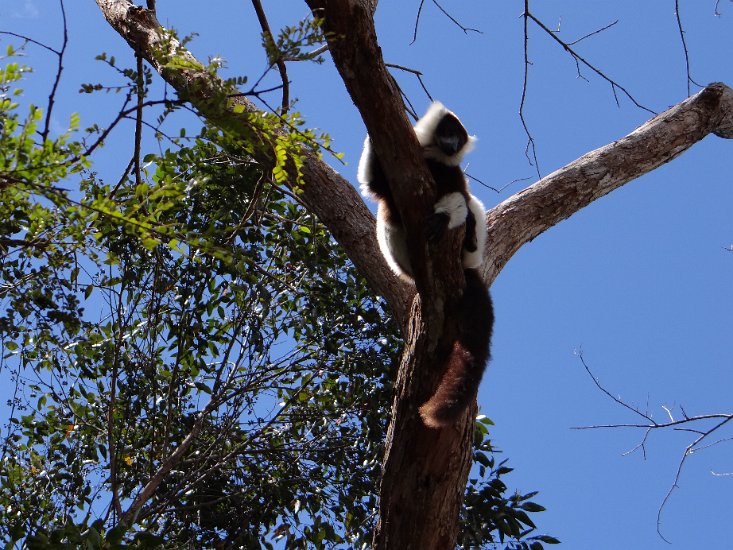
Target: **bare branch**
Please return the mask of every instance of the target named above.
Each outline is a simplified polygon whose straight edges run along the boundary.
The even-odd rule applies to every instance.
[[[679,482],[683,468],[688,457],[698,450],[698,445],[713,433],[724,426],[733,419],[733,415],[729,415],[713,427],[707,430],[703,433],[694,441],[686,447],[678,465],[674,480],[669,490],[665,496],[658,510],[657,519],[657,532],[664,541],[669,543],[670,541],[665,538],[661,531],[661,517],[664,509],[667,503],[670,499],[675,489],[679,488]]]
[[[44,126],[41,136],[44,141],[46,140],[50,131],[51,118],[55,101],[56,94],[63,70],[63,60],[68,42],[68,29],[65,8],[63,0],[59,0],[62,17],[63,27],[63,31],[62,48],[57,52],[57,70],[48,101]]]
[[[54,48],[27,36],[13,32],[9,31],[0,31],[0,35],[6,35],[15,37],[20,39],[27,43],[31,43],[47,50],[57,55],[60,55],[60,51],[55,49]]]
[[[733,90],[721,83],[710,85],[700,92],[652,119],[625,137],[589,153],[542,179],[528,188],[512,196],[489,211],[487,218],[491,247],[487,249],[487,280],[492,281],[507,262],[520,247],[554,225],[597,199],[678,156],[695,143],[712,133],[725,138],[733,137]]]
[[[619,21],[617,20],[603,27],[585,35],[579,38],[574,41],[568,43],[568,45],[575,45],[588,38],[595,35],[599,34],[616,25]]]
[[[423,74],[419,70],[409,68],[401,65],[389,63],[385,63],[386,67],[394,68],[409,73],[414,74],[423,90],[430,101],[435,101],[428,90],[422,78]],[[418,116],[416,111],[409,99],[400,88],[400,92],[409,108],[410,114],[414,120],[417,120]],[[398,85],[396,81],[394,85]]]
[[[502,193],[504,190],[518,182],[528,181],[532,178],[527,177],[525,178],[516,178],[510,181],[501,187],[497,188],[490,185],[484,182],[478,178],[464,171],[465,176],[470,180],[477,183],[482,186],[498,194]]]
[[[484,34],[480,30],[464,26],[454,17],[436,0],[432,0],[433,4],[453,23],[466,34],[473,32],[480,34]],[[420,19],[425,0],[421,0],[417,12],[413,32],[413,37],[411,43],[412,44],[417,40],[417,36]]]
[[[275,42],[265,13],[260,0],[251,0],[262,30],[263,38],[267,46],[268,56],[273,53],[276,54],[272,61],[277,67],[282,81],[282,94],[281,109],[283,114],[287,113],[289,106],[289,82],[286,65],[280,52]]]
[[[720,0],[716,0],[714,10],[714,14],[717,18],[718,17],[722,16],[722,14],[719,10],[719,8]]]
[[[689,97],[691,94],[691,84],[701,87],[701,85],[694,81],[691,75],[691,68],[689,54],[682,22],[680,10],[679,0],[675,0],[675,16],[681,43],[683,48],[685,62],[687,91]]]
[[[133,153],[135,181],[138,186],[142,184],[141,157],[142,128],[143,118],[143,106],[146,94],[145,87],[143,58],[141,54],[136,52],[137,76],[137,81],[136,85],[137,91],[137,102],[135,114],[136,116],[135,121],[134,148]]]
[[[443,6],[436,1],[438,0],[432,0],[433,2],[443,14],[447,17],[466,34],[470,32],[474,32],[480,34],[484,34],[480,30],[472,28],[466,27],[460,23],[442,7]]]
[[[652,114],[656,114],[656,112],[639,103],[624,87],[609,77],[603,72],[593,65],[571,48],[569,44],[558,38],[557,34],[550,29],[529,11],[525,11],[525,16],[532,20],[538,26],[543,30],[554,40],[578,62],[588,68],[610,84],[614,92],[619,89],[635,106]],[[524,4],[528,7],[528,1]]]
[[[420,0],[420,2],[416,16],[413,32],[413,37],[411,43],[412,44],[417,40],[417,36],[419,24],[419,22],[424,4],[425,0]]]
[[[576,354],[588,374],[591,378],[598,389],[616,403],[630,411],[636,415],[640,416],[653,425],[648,427],[656,427],[657,423],[647,414],[641,412],[636,408],[629,405],[620,398],[610,393],[605,387],[601,385],[597,377],[593,374],[585,361],[582,351],[577,351]],[[634,427],[642,427],[645,425],[638,425]]]
[[[534,166],[539,178],[541,174],[536,152],[535,142],[527,124],[524,114],[524,110],[527,97],[530,61],[529,60],[529,34],[528,29],[529,7],[529,0],[525,0],[524,4],[523,23],[523,41],[524,65],[522,91],[519,110],[519,117],[528,139],[525,149],[525,155],[530,165]]]
[[[647,413],[643,413],[636,408],[610,393],[593,374],[583,358],[582,352],[576,352],[584,368],[600,391],[620,406],[643,418],[647,422],[638,424],[617,424],[597,425],[573,428],[577,429],[620,428],[636,428],[645,430],[642,441],[627,454],[639,448],[645,449],[645,445],[651,431],[669,429],[693,433],[698,436],[689,444],[685,448],[680,459],[673,481],[658,509],[657,518],[657,533],[666,542],[671,542],[663,536],[661,529],[661,516],[674,491],[678,488],[684,466],[688,458],[694,453],[714,446],[722,442],[732,440],[733,438],[723,438],[706,445],[700,445],[713,434],[733,420],[733,414],[723,413],[718,413],[689,416],[682,406],[680,409],[684,418],[675,420],[671,407],[662,406],[669,420],[665,422],[657,422]],[[680,426],[696,425],[710,420],[719,420],[713,426],[702,429],[681,427]]]

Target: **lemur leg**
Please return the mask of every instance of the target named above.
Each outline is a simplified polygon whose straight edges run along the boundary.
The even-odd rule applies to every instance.
[[[468,268],[479,268],[483,262],[483,256],[487,240],[486,214],[483,204],[474,196],[470,194],[468,204],[468,210],[466,234],[464,242],[463,267]]]
[[[476,227],[477,221],[473,213],[469,208],[467,215],[463,247],[465,251],[474,252],[477,250],[477,242]]]

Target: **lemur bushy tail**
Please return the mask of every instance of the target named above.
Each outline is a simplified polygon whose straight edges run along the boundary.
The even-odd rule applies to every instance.
[[[467,268],[464,272],[466,280],[466,286],[461,300],[462,324],[459,338],[455,341],[439,385],[432,397],[418,409],[426,426],[438,428],[454,424],[476,396],[484,371],[490,357],[490,343],[494,318],[491,298],[477,270]]]

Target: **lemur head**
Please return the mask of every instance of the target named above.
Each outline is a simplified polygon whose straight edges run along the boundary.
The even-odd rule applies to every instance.
[[[456,166],[460,164],[464,155],[472,149],[475,141],[475,137],[469,136],[465,128],[456,115],[447,109],[439,102],[434,102],[423,117],[418,120],[414,127],[418,140],[423,149],[426,158],[438,161],[449,166]]]

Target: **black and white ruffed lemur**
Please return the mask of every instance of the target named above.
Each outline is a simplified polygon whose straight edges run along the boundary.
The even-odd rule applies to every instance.
[[[453,425],[475,397],[484,371],[490,356],[490,343],[494,318],[491,299],[478,271],[482,263],[487,236],[484,205],[468,191],[468,185],[460,164],[464,155],[472,149],[475,138],[469,135],[457,116],[436,101],[415,125],[414,130],[437,189],[437,199],[433,213],[427,221],[426,236],[430,239],[439,239],[445,231],[466,224],[462,255],[466,284],[461,303],[461,331],[447,360],[444,373],[437,389],[431,398],[419,408],[419,412],[425,424],[434,428]],[[377,229],[378,244],[390,268],[403,279],[412,281],[414,277],[410,264],[404,227],[393,198],[389,183],[367,136],[358,169],[358,177],[363,193],[378,202]]]

